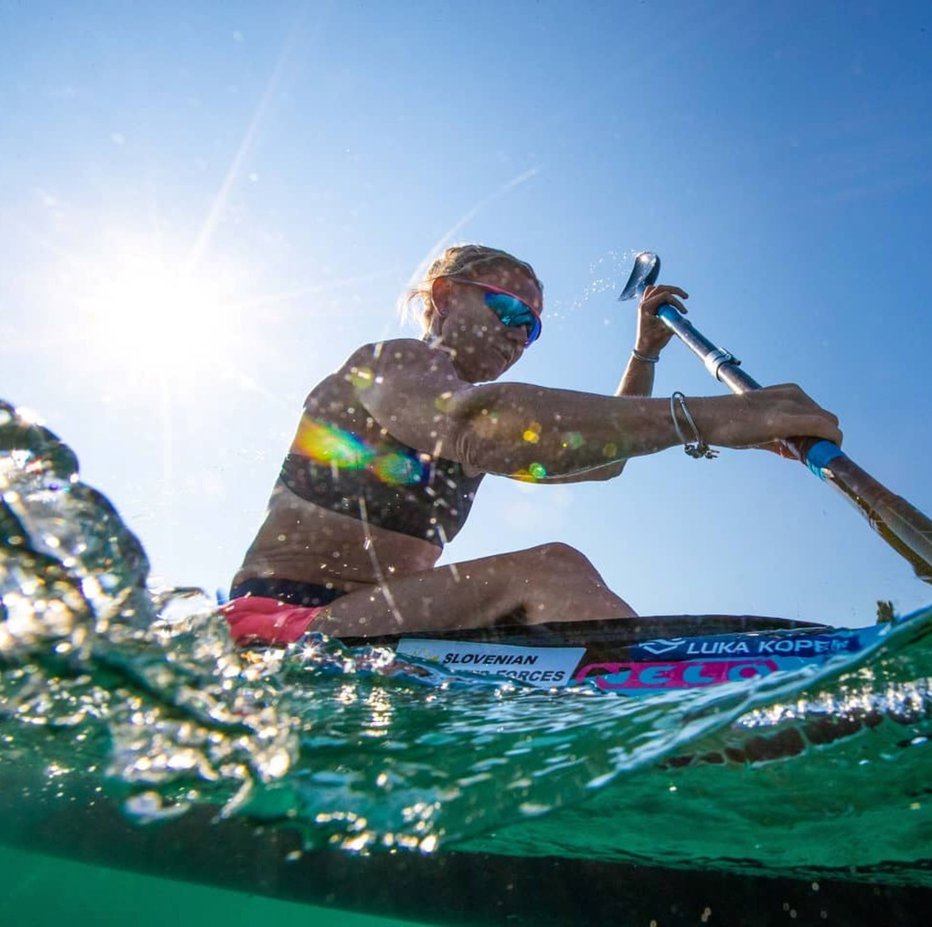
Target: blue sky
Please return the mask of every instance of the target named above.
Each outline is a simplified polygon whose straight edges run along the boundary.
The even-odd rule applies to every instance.
[[[752,376],[765,383],[796,381],[841,417],[850,456],[921,509],[931,511],[928,361],[932,330],[927,313],[932,192],[932,16],[926,3],[745,2],[271,3],[0,3],[0,177],[5,205],[0,218],[0,396],[30,408],[77,450],[86,479],[109,495],[148,549],[157,576],[174,584],[226,586],[257,526],[306,392],[361,342],[405,334],[394,305],[414,269],[444,242],[477,240],[505,248],[532,262],[547,287],[544,337],[508,377],[572,389],[612,392],[634,337],[632,307],[615,301],[637,250],[652,249],[664,258],[664,279],[690,291],[691,318],[701,330],[739,355]],[[615,589],[643,613],[718,612],[777,614],[851,625],[871,623],[877,598],[890,598],[902,612],[929,602],[929,592],[847,504],[799,467],[761,452],[724,452],[718,460],[694,462],[676,449],[632,463],[618,482],[569,487],[533,487],[490,478],[446,562],[562,539],[584,550]],[[672,344],[658,369],[657,394],[713,395],[721,389],[680,345]]]

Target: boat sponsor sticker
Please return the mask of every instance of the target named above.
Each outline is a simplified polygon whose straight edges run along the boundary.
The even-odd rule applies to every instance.
[[[658,639],[631,646],[629,660],[585,663],[574,674],[574,683],[593,685],[600,690],[640,695],[666,690],[708,686],[751,679],[782,670],[794,670],[827,662],[835,655],[855,653],[863,649],[884,633],[880,627],[821,634],[751,634],[689,638]]]
[[[798,658],[755,658],[732,660],[701,660],[658,662],[594,663],[583,665],[575,675],[574,682],[591,684],[600,690],[642,695],[664,690],[702,687],[764,676],[781,669],[796,669],[812,662]]]
[[[564,687],[572,680],[573,672],[585,655],[585,647],[531,647],[488,643],[412,638],[402,638],[395,649],[398,655],[441,665],[449,672],[504,676],[541,688]]]
[[[779,657],[826,658],[837,654],[858,652],[867,644],[865,631],[844,631],[819,634],[755,634],[723,635],[685,638],[657,639],[636,644],[631,649],[632,658],[646,660],[693,660],[710,657],[727,658]]]

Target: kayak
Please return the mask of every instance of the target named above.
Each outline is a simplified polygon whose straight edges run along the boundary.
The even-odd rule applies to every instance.
[[[838,655],[852,656],[873,645],[886,633],[884,624],[851,630],[795,620],[757,616],[715,615],[644,616],[631,620],[573,621],[536,625],[503,625],[442,633],[424,632],[369,638],[343,638],[348,646],[372,645],[392,648],[399,658],[427,671],[440,671],[452,679],[496,682],[511,681],[544,689],[585,686],[629,696],[645,696],[671,690],[706,687],[764,677],[776,672],[823,665]]]
[[[504,625],[458,631],[409,633],[402,636],[343,639],[344,645],[386,647],[394,651],[402,674],[434,685],[453,684],[483,686],[513,683],[553,691],[580,688],[638,698],[752,682],[779,672],[815,671],[835,660],[846,663],[878,645],[896,625],[888,622],[857,629],[844,629],[798,620],[761,616],[705,615],[644,616],[629,620],[577,621],[532,625]],[[889,709],[866,702],[845,709],[844,714],[817,712],[789,730],[759,731],[717,754],[704,753],[703,762],[757,763],[783,759],[803,753],[809,744],[824,745],[880,724]],[[698,758],[687,754],[668,758],[666,766],[689,765]]]

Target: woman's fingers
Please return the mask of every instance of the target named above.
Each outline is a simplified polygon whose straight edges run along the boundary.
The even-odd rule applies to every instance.
[[[688,293],[680,287],[669,285],[653,285],[645,288],[644,294],[644,298],[650,298],[659,293],[669,293],[684,298],[688,298]]]
[[[648,286],[641,300],[641,307],[654,316],[658,309],[665,304],[669,304],[684,314],[689,313],[682,300],[688,298],[688,293],[680,287],[670,285]]]

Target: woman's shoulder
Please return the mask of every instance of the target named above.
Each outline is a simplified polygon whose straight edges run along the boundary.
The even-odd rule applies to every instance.
[[[385,372],[388,368],[400,366],[448,364],[452,362],[447,354],[426,341],[412,338],[398,338],[369,343],[355,350],[346,361],[341,371],[368,370]]]
[[[421,340],[410,338],[398,338],[369,343],[356,348],[343,363],[315,386],[306,399],[305,406],[331,404],[361,390],[368,390],[383,378],[395,379],[401,370],[416,375],[418,371],[427,372],[438,364],[452,364],[447,355]]]
[[[381,356],[387,353],[395,352],[416,353],[427,353],[433,350],[429,344],[423,340],[412,338],[396,338],[394,339],[386,339],[365,344],[358,348],[350,357],[351,360],[358,355],[365,356]]]

